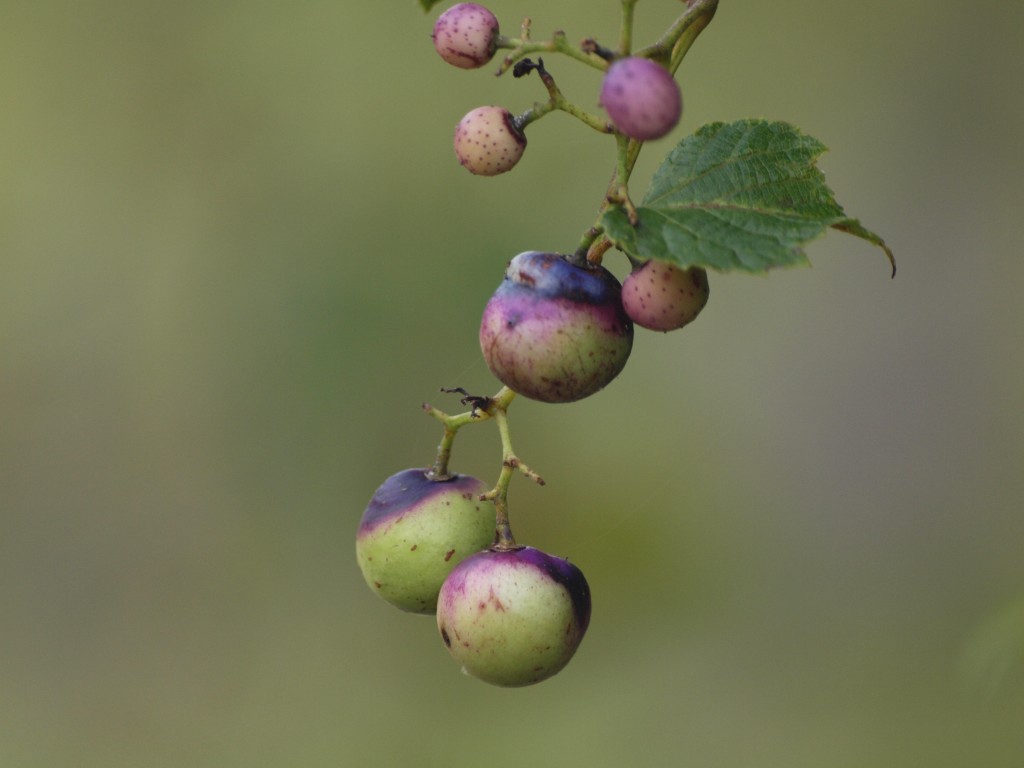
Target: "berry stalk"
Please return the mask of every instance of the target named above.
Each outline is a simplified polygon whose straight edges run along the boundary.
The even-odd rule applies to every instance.
[[[621,7],[620,37],[619,40],[618,51],[621,56],[626,56],[630,55],[632,46],[633,24],[635,6],[638,0],[622,0]]]
[[[491,501],[495,507],[496,529],[494,546],[499,549],[513,549],[517,547],[509,522],[507,496],[511,478],[517,471],[540,485],[545,485],[544,479],[519,459],[513,448],[508,424],[507,411],[517,393],[505,385],[492,397],[481,397],[470,395],[460,388],[442,391],[463,393],[462,404],[472,404],[471,410],[460,414],[450,415],[426,403],[422,406],[426,412],[442,423],[444,432],[438,448],[434,464],[427,474],[432,480],[443,480],[451,477],[448,466],[454,441],[460,429],[468,424],[493,419],[498,427],[502,448],[502,468],[495,486],[479,496],[480,500]]]
[[[496,516],[496,535],[493,550],[509,550],[516,549],[517,545],[510,526],[508,512],[508,489],[512,476],[517,470],[540,485],[546,484],[543,479],[518,459],[512,447],[508,424],[506,407],[495,407],[492,415],[498,427],[502,445],[502,469],[495,487],[487,493],[481,495],[481,500],[489,500],[494,504]]]
[[[535,104],[532,108],[515,119],[516,125],[520,130],[549,113],[556,110],[563,111],[579,120],[589,127],[599,132],[608,134],[615,133],[615,127],[607,120],[588,112],[564,97],[551,74],[545,69],[543,59],[538,59],[536,64],[528,59],[517,64],[513,75],[520,78],[532,71],[536,70],[549,95],[549,100],[544,103]]]
[[[608,186],[604,201],[599,209],[596,223],[584,233],[576,252],[581,258],[584,254],[590,263],[600,264],[604,253],[612,246],[605,237],[600,222],[605,212],[614,205],[622,205],[634,227],[638,220],[635,206],[629,196],[628,183],[644,142],[617,132],[617,159],[616,170]],[[687,0],[687,8],[655,43],[635,53],[635,57],[661,62],[672,77],[697,38],[714,17],[719,0]],[[620,34],[620,49],[627,53],[631,44],[632,14],[636,0],[622,0],[622,22]]]
[[[717,9],[718,0],[687,0],[687,10],[676,19],[656,42],[639,51],[635,55],[661,62],[666,66],[671,74],[675,73],[690,47],[702,31],[709,24]]]
[[[527,17],[523,19],[520,38],[500,36],[496,39],[496,47],[500,49],[511,49],[510,53],[506,56],[495,74],[499,76],[509,70],[520,60],[534,53],[560,53],[594,68],[604,70],[608,65],[607,61],[595,52],[570,43],[564,31],[555,31],[549,41],[532,41],[531,36],[531,19]]]

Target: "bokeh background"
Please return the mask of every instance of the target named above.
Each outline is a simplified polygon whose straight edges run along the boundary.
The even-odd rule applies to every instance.
[[[353,557],[353,534],[367,499],[391,472],[430,463],[440,432],[419,405],[459,408],[440,386],[496,391],[476,345],[478,316],[510,256],[525,249],[570,250],[593,219],[614,160],[611,142],[557,113],[530,127],[530,147],[516,172],[495,179],[472,178],[453,161],[452,127],[469,108],[494,102],[519,112],[544,95],[538,82],[451,69],[432,53],[431,20],[414,2],[4,1],[0,31],[0,766],[556,766],[1019,766],[1024,764],[1024,319],[1022,4],[1004,2],[727,0],[680,70],[687,114],[672,138],[646,148],[634,180],[637,195],[670,145],[706,121],[754,116],[790,120],[831,147],[821,164],[840,202],[894,247],[900,270],[893,281],[880,250],[835,232],[808,247],[813,268],[757,276],[712,274],[712,301],[695,325],[679,335],[639,333],[629,367],[605,392],[570,406],[516,402],[511,420],[517,452],[549,481],[543,490],[517,478],[510,499],[518,539],[572,559],[586,571],[595,596],[593,625],[579,653],[562,675],[532,689],[499,690],[459,674],[428,619],[395,612],[365,589]],[[489,2],[510,33],[530,14],[536,33],[615,39],[617,2]],[[493,479],[499,463],[497,434],[488,426],[466,429],[455,446],[457,469]],[[596,107],[597,73],[553,56],[546,61],[569,97]],[[680,10],[678,1],[639,4],[638,39],[649,40]],[[607,262],[621,277],[626,261],[613,252]]]

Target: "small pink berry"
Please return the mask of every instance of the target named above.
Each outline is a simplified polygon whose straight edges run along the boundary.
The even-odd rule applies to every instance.
[[[527,142],[525,135],[514,123],[510,111],[498,106],[483,106],[470,111],[457,125],[454,138],[454,149],[461,165],[474,174],[486,176],[494,176],[508,171],[517,164],[525,149]]]
[[[682,97],[677,83],[670,73],[656,62],[640,57],[628,57],[614,61],[605,74],[602,84],[600,100],[616,128],[625,135],[638,140],[647,140],[660,138],[668,133],[678,124],[682,111]]]
[[[499,32],[499,24],[493,13],[485,7],[475,3],[460,3],[443,12],[435,23],[432,36],[435,49],[446,62],[460,68],[471,69],[482,67],[491,60],[496,50],[497,39]]]
[[[667,331],[681,328],[693,321],[707,303],[709,296],[709,285],[706,271],[698,266],[684,269],[670,263],[652,259],[628,275],[622,283],[622,302],[626,313],[636,325],[652,330]]]

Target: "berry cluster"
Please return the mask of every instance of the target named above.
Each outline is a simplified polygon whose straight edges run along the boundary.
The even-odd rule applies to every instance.
[[[508,51],[497,71],[521,78],[536,72],[549,97],[519,115],[495,104],[472,109],[455,127],[454,147],[459,163],[473,174],[494,177],[514,169],[526,151],[526,128],[552,112],[561,111],[616,141],[616,164],[596,218],[571,253],[527,251],[512,258],[482,314],[478,339],[486,365],[503,386],[493,397],[476,396],[456,387],[469,411],[452,416],[426,403],[423,408],[444,427],[432,466],[395,473],[377,489],[362,517],[356,536],[356,557],[368,586],[385,601],[407,612],[434,615],[441,642],[466,673],[496,686],[530,686],[561,671],[574,656],[591,621],[591,591],[583,572],[568,560],[516,543],[509,521],[508,489],[516,473],[541,485],[545,483],[512,449],[507,408],[518,395],[545,403],[570,403],[598,393],[624,369],[633,348],[635,326],[665,333],[692,324],[709,299],[708,267],[731,269],[720,253],[742,254],[751,249],[763,267],[792,263],[801,245],[829,225],[880,245],[896,269],[892,253],[882,239],[842,212],[812,164],[824,145],[783,124],[711,124],[681,142],[657,171],[642,209],[632,204],[628,183],[642,145],[670,134],[682,116],[682,97],[674,75],[691,45],[715,14],[718,0],[686,0],[681,14],[654,44],[638,50],[631,44],[636,0],[622,0],[619,40],[613,50],[589,38],[573,46],[560,31],[544,42],[531,39],[529,18],[522,22],[520,37],[504,36],[493,13],[477,3],[460,3],[444,11],[433,26],[433,45],[442,60],[461,69],[479,69],[503,49]],[[463,426],[494,420],[502,444],[501,470],[494,486],[448,470],[454,441]],[[602,73],[598,102],[608,117],[593,114],[566,98],[540,57],[541,53],[563,55]],[[632,269],[621,283],[601,262],[612,247],[625,251]],[[766,207],[810,224],[795,232],[761,215]],[[714,170],[725,162],[734,173],[714,181]],[[706,143],[724,136],[713,152]],[[439,0],[419,0],[428,10]],[[701,248],[701,239],[719,247]]]
[[[438,630],[445,646],[468,674],[498,686],[517,687],[537,683],[559,672],[573,656],[589,624],[591,605],[589,585],[579,568],[567,561],[533,548],[495,544],[495,517],[479,503],[486,486],[478,479],[461,474],[439,479],[428,469],[408,469],[387,479],[377,490],[364,513],[356,537],[357,560],[367,583],[381,598],[407,612],[436,615]]]
[[[470,111],[457,125],[454,142],[455,151],[460,163],[474,174],[491,176],[510,171],[518,162],[526,148],[525,126],[553,109],[563,109],[604,132],[616,132],[629,139],[644,141],[663,137],[677,125],[682,113],[682,99],[679,87],[671,73],[662,65],[649,58],[635,55],[616,55],[590,40],[578,50],[593,65],[605,70],[598,100],[607,113],[612,125],[604,125],[564,100],[541,63],[535,64],[528,59],[518,64],[515,73],[519,77],[535,68],[542,72],[552,99],[548,105],[517,118],[500,106],[483,106]],[[499,47],[512,47],[521,52],[531,49],[528,38],[518,41],[501,36],[498,20],[491,11],[477,3],[460,3],[443,12],[435,23],[432,37],[436,51],[446,62],[463,69],[479,68],[490,62]],[[499,74],[513,62],[515,55],[508,57]]]
[[[495,397],[476,397],[458,389],[471,411],[452,416],[426,405],[426,410],[444,425],[444,435],[433,466],[402,471],[387,479],[376,491],[363,514],[356,536],[357,561],[368,586],[386,602],[410,613],[435,615],[441,641],[465,672],[489,683],[510,688],[536,683],[560,672],[573,656],[591,622],[591,590],[580,568],[564,559],[516,543],[509,524],[507,494],[510,478],[517,472],[543,485],[543,480],[517,457],[510,444],[506,410],[516,395],[547,403],[571,403],[599,392],[623,370],[633,347],[634,325],[660,331],[682,328],[696,317],[708,299],[707,274],[700,268],[683,269],[663,261],[636,262],[622,285],[600,262],[611,244],[592,228],[574,254],[527,251],[510,259],[501,282],[483,311],[478,337],[486,364],[504,386]],[[453,144],[459,163],[475,175],[494,176],[511,170],[525,153],[527,125],[555,110],[564,111],[617,140],[621,162],[605,203],[633,210],[626,187],[631,157],[643,141],[663,137],[680,121],[681,95],[669,68],[649,57],[609,51],[591,40],[574,49],[559,32],[548,44],[530,41],[528,20],[519,39],[503,37],[495,15],[477,3],[459,3],[441,14],[433,27],[433,44],[441,59],[463,70],[485,66],[500,48],[512,49],[498,73],[511,69],[517,78],[536,71],[548,91],[550,100],[517,117],[502,106],[481,106],[469,112],[457,125]],[[503,450],[501,475],[493,489],[476,478],[448,471],[453,440],[461,426],[489,419],[497,421]],[[561,51],[604,72],[599,99],[609,119],[593,116],[566,100],[542,62],[526,58],[533,51]]]

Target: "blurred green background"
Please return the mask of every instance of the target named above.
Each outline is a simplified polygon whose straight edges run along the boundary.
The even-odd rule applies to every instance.
[[[352,536],[367,500],[388,474],[430,462],[440,433],[419,404],[459,408],[440,386],[496,391],[476,344],[478,318],[509,257],[525,249],[570,250],[593,219],[613,163],[611,142],[557,113],[531,127],[529,152],[511,175],[475,179],[456,165],[450,146],[452,127],[469,108],[495,102],[519,112],[544,95],[538,81],[450,69],[430,48],[431,20],[414,2],[3,2],[0,21],[0,765],[5,766],[614,766],[1019,766],[1024,764],[1024,312],[1022,4],[1002,2],[727,0],[680,70],[687,114],[672,138],[646,148],[634,179],[637,195],[671,144],[704,122],[754,116],[790,120],[831,147],[821,163],[840,202],[895,248],[900,272],[892,282],[881,251],[837,232],[809,246],[813,268],[756,276],[712,274],[712,300],[696,325],[677,335],[638,333],[630,366],[605,392],[570,406],[516,402],[511,421],[518,453],[549,481],[543,490],[517,478],[510,499],[518,539],[572,559],[585,570],[596,598],[589,636],[566,671],[536,688],[502,691],[459,674],[428,619],[394,612],[361,583]],[[530,13],[538,38],[561,26],[571,37],[615,38],[617,2],[492,2],[507,32]],[[500,454],[493,428],[469,428],[455,445],[455,468],[494,479]],[[546,61],[569,97],[596,106],[597,73],[555,56]],[[647,0],[638,6],[639,40],[651,40],[681,6]],[[607,264],[621,276],[626,260],[612,252]]]

